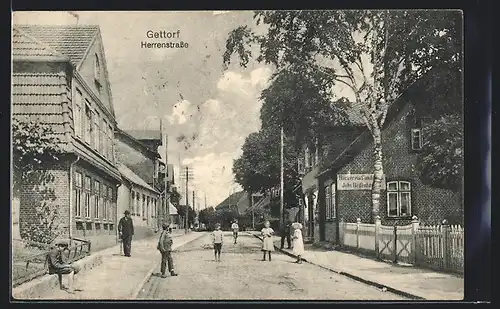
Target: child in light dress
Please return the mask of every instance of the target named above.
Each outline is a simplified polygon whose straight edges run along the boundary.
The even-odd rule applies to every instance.
[[[266,261],[266,252],[268,255],[269,261],[271,261],[271,252],[274,251],[274,246],[272,237],[274,233],[274,231],[270,226],[270,222],[268,221],[267,220],[264,224],[265,227],[261,230],[261,234],[263,238],[263,245],[262,249],[263,253],[263,257],[262,261]]]
[[[297,261],[295,262],[301,264],[302,262],[302,257],[304,253],[304,245],[303,241],[302,232],[301,233],[302,226],[300,223],[296,222],[292,224],[293,234],[293,254],[297,256]]]

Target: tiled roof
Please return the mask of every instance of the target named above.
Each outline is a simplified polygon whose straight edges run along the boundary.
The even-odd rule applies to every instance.
[[[68,57],[72,63],[76,66],[81,62],[93,40],[99,30],[99,26],[95,25],[17,25],[13,27],[20,29],[32,37],[46,44],[57,51]]]
[[[155,192],[157,191],[148,184],[140,177],[125,165],[121,163],[118,163],[117,166],[119,171],[121,175],[130,181],[137,185],[143,186],[142,187],[150,190]]]
[[[234,206],[238,204],[237,203],[244,194],[244,191],[238,191],[240,192],[233,193],[222,202],[214,208],[219,209],[226,208],[230,206]]]
[[[160,142],[162,137],[161,135],[161,131],[159,130],[125,130],[125,132],[133,137],[138,140],[160,140]]]
[[[63,86],[64,76],[54,73],[13,73],[12,78],[12,113],[13,117],[19,120],[34,120],[47,125],[51,125],[54,132],[62,142],[66,142],[64,138],[65,131],[64,126],[62,96],[66,90]]]
[[[34,57],[61,58],[59,59],[65,58],[65,56],[33,38],[28,36],[24,33],[15,28],[13,29],[12,44],[12,58],[23,57]]]

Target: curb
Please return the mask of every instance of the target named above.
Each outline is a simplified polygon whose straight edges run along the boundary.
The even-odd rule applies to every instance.
[[[58,289],[59,285],[58,279],[56,275],[49,275],[47,274],[22,284],[11,289],[11,297],[17,300],[23,300],[38,299],[39,295],[45,294],[47,290]],[[103,262],[103,257],[115,252],[120,245],[113,245],[113,246],[106,248],[74,262],[76,264],[81,267],[80,275],[102,264]],[[146,241],[150,238],[145,238],[138,241]]]
[[[327,270],[363,283],[369,285],[373,286],[379,289],[383,289],[384,288],[388,291],[395,294],[411,299],[416,300],[426,300],[425,298],[412,294],[408,293],[404,291],[393,288],[373,281],[367,280],[355,275],[342,271],[335,270],[309,261],[304,258],[301,259],[308,263],[319,267],[323,269]],[[274,245],[275,249],[280,252],[290,257],[297,258],[297,256],[278,247],[278,246]],[[261,240],[262,238],[255,234],[251,234]]]
[[[162,262],[155,262],[154,264],[143,279],[131,296],[131,299],[137,299],[138,296],[143,289],[144,287],[151,277],[154,271],[159,265]],[[198,236],[188,241],[187,242],[177,246],[172,250],[174,250],[185,245],[189,244],[189,243],[198,239],[204,235],[207,235],[201,232]],[[180,235],[176,236],[172,236],[174,237],[172,238],[182,236],[184,235]]]

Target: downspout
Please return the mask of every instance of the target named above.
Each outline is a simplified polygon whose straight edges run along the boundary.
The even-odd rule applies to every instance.
[[[73,191],[74,181],[73,183],[74,178],[73,167],[80,159],[78,155],[76,159],[74,162],[70,163],[70,167],[69,172],[70,173],[69,178],[69,183],[70,187],[69,194],[70,199],[69,216],[69,233],[70,245],[71,245],[73,233],[72,234],[73,224],[73,210],[75,205],[74,204]]]

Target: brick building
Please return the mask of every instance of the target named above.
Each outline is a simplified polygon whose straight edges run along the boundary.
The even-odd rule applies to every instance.
[[[323,137],[323,142],[316,143],[318,150],[313,147],[307,147],[305,152],[307,172],[303,179],[303,191],[306,196],[306,223],[309,237],[316,241],[338,242],[338,224],[341,218],[348,222],[355,222],[358,217],[363,222],[371,222],[371,191],[374,160],[373,155],[373,141],[370,133],[361,127],[355,125],[349,128],[334,128],[329,131],[327,139]],[[415,91],[425,83],[425,79],[433,77],[430,73],[416,83],[390,107],[382,133],[384,178],[382,184],[379,214],[383,225],[404,225],[410,222],[412,216],[417,216],[423,224],[438,224],[460,212],[462,208],[461,194],[423,184],[415,167],[418,153],[421,149],[425,135],[426,118],[419,112],[420,104],[416,100]]]
[[[116,165],[114,153],[114,133],[116,129],[116,122],[103,45],[99,27],[82,25],[65,26],[13,25],[13,85],[12,108],[13,117],[20,120],[32,120],[51,126],[59,140],[64,154],[57,164],[48,164],[39,172],[44,174],[44,179],[38,179],[24,184],[19,197],[19,222],[21,233],[32,225],[35,206],[44,203],[51,205],[58,209],[61,226],[66,236],[88,238],[104,244],[116,242],[116,208],[117,188],[120,184],[121,177]]]

